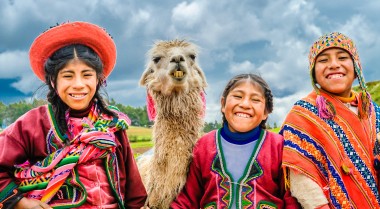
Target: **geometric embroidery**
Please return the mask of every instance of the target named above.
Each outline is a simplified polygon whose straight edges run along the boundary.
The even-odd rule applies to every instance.
[[[235,202],[242,208],[251,208],[254,203],[248,197],[251,193],[255,192],[251,182],[262,175],[263,175],[263,171],[256,159],[258,153],[263,143],[266,136],[265,130],[262,131],[253,152],[250,160],[247,165],[246,171],[237,183],[236,189],[231,186],[231,178],[228,174],[225,167],[224,162],[223,155],[220,142],[220,128],[216,134],[216,138],[217,152],[215,156],[210,170],[220,177],[218,182],[220,194],[218,195],[222,198],[219,200],[223,206],[227,207],[231,202],[233,198],[236,198]]]
[[[341,207],[345,202],[349,200],[348,194],[343,182],[339,165],[332,164],[325,152],[324,148],[306,133],[284,124],[280,134],[286,136],[284,147],[299,153],[313,162],[324,175],[329,182],[330,187],[329,198],[335,207]],[[337,147],[343,151],[348,158],[348,162],[352,163],[356,172],[361,175],[366,188],[368,188],[377,200],[377,202],[380,202],[378,191],[376,185],[376,181],[369,168],[368,168],[355,149],[359,145],[352,144],[346,134],[350,134],[350,130],[345,130],[346,124],[338,116],[333,119],[324,119],[324,124],[312,119],[315,118],[322,119],[318,117],[318,111],[315,106],[308,102],[300,100],[294,105],[301,114],[308,115],[310,121],[313,121],[323,127],[323,129],[329,132],[337,145]],[[380,117],[379,119],[380,110],[376,111],[376,131],[379,131]],[[376,104],[372,107],[379,108]]]
[[[257,209],[277,209],[277,206],[271,202],[265,201],[260,201],[257,206]]]

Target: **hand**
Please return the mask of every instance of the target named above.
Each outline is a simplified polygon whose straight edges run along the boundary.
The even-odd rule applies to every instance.
[[[139,209],[149,209],[149,207],[145,206],[144,206]]]
[[[14,209],[48,209],[54,209],[51,207],[47,204],[35,199],[31,199],[23,197],[15,206]]]

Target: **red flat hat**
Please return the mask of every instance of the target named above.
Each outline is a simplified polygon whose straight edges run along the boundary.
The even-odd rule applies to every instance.
[[[110,35],[102,28],[93,24],[85,22],[68,22],[54,27],[46,31],[37,37],[32,44],[29,53],[31,68],[40,80],[45,81],[45,73],[44,66],[47,59],[57,50],[65,46],[73,44],[81,44],[92,48],[99,56],[103,64],[103,72],[105,77],[108,77],[115,65],[116,61],[116,47],[114,42]]]

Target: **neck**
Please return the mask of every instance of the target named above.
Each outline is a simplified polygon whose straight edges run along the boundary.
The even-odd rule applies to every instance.
[[[231,143],[238,144],[246,144],[256,140],[260,137],[261,131],[260,125],[251,130],[247,132],[231,132],[228,126],[228,124],[226,121],[223,125],[223,126],[220,133],[224,139]]]
[[[356,93],[352,91],[351,92],[349,97],[334,96],[336,97],[336,98],[340,100],[340,101],[344,103],[348,103],[352,102],[356,100]]]
[[[93,107],[93,102],[91,102],[88,107],[82,110],[77,110],[71,109],[69,113],[70,118],[71,117],[78,118],[82,118],[88,115],[91,110],[92,105]]]

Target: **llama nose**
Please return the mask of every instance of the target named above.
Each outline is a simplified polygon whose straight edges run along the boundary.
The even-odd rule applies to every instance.
[[[181,63],[179,62],[184,62],[185,60],[183,55],[175,55],[171,57],[170,62]]]

